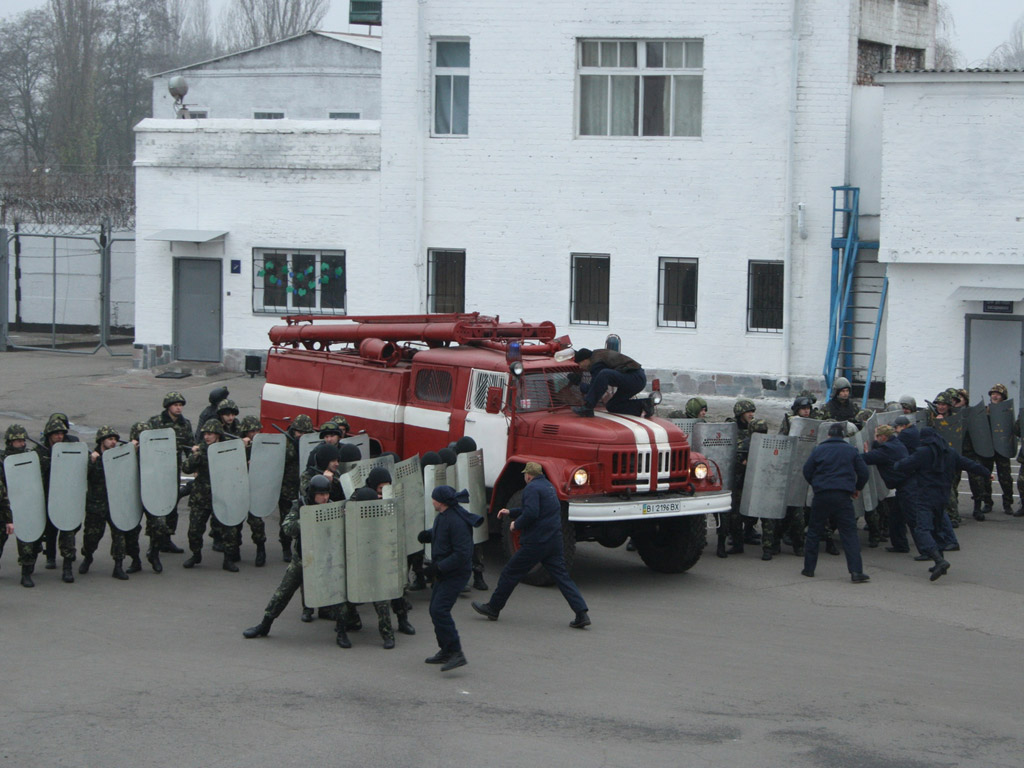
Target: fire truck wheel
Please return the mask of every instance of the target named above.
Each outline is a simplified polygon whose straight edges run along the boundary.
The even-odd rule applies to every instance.
[[[638,553],[645,564],[652,570],[663,573],[683,573],[697,563],[706,544],[706,518],[703,514],[684,517],[648,521],[646,526],[635,530],[633,537]]]
[[[575,528],[568,520],[568,507],[563,502],[562,515],[563,549],[567,570],[571,573],[574,560],[576,542],[575,537]],[[502,521],[502,549],[506,562],[519,548],[518,536],[509,527],[510,520],[506,516]],[[524,583],[535,586],[554,586],[554,581],[543,566],[537,564],[523,579]],[[513,508],[520,506],[521,502],[522,491],[518,490],[511,496],[503,506]]]

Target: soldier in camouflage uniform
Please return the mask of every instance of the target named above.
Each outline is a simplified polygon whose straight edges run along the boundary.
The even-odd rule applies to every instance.
[[[108,525],[111,533],[111,547],[110,552],[115,564],[112,575],[116,579],[127,581],[128,577],[123,568],[123,562],[126,552],[126,535],[111,522],[102,454],[118,445],[120,435],[111,426],[103,426],[96,432],[95,449],[90,456],[82,552],[83,560],[79,568],[79,574],[87,574],[93,561],[93,556]]]
[[[188,541],[192,555],[183,563],[183,567],[191,569],[202,561],[202,544],[207,523],[213,514],[212,503],[212,493],[208,459],[208,447],[222,439],[224,432],[221,422],[217,420],[209,420],[202,427],[203,444],[192,447],[192,452],[185,460],[182,466],[182,471],[196,476],[189,499],[189,518]],[[225,556],[221,567],[228,572],[239,572],[234,558],[240,541],[240,526],[223,526]]]
[[[147,420],[150,429],[172,428],[175,432],[179,464],[180,469],[183,459],[190,454],[195,442],[192,430],[192,425],[182,412],[183,408],[186,404],[186,400],[181,393],[173,391],[167,393],[163,401],[163,411]],[[175,508],[165,518],[166,526],[169,533],[160,543],[159,552],[179,554],[184,551],[172,541],[171,536],[176,532],[178,521],[178,512]]]
[[[740,554],[744,552],[744,532],[745,522],[743,516],[739,512],[751,435],[751,427],[757,407],[751,399],[739,398],[733,406],[734,417],[727,419],[727,422],[737,422],[737,440],[735,470],[730,509],[726,529],[720,524],[718,534],[717,556],[722,557],[732,554]],[[731,537],[732,545],[729,549],[725,549],[725,539],[727,535]]]
[[[250,530],[251,540],[256,546],[255,567],[264,567],[266,560],[266,551],[265,547],[266,539],[265,524],[263,519],[254,515],[250,512],[247,517],[247,523]],[[249,415],[242,418],[239,424],[239,433],[245,442],[247,462],[251,456],[252,442],[255,437],[262,429],[262,425],[257,416]]]
[[[804,535],[809,511],[805,506],[787,507],[784,519],[780,520],[762,519],[762,560],[770,560],[773,555],[781,553],[781,544],[784,542],[792,546],[795,555],[802,556]],[[813,406],[813,401],[809,395],[801,394],[795,398],[791,406],[791,411],[785,414],[779,431],[779,435],[790,435],[791,419],[795,417],[820,419],[820,415]]]
[[[936,411],[929,413],[928,425],[934,428],[936,421],[943,419],[953,413],[952,399],[948,389],[937,394],[933,402]],[[961,521],[959,510],[958,486],[961,474],[957,472],[952,479],[948,502],[945,510],[950,520],[952,528],[958,528]]]
[[[297,499],[292,508],[285,517],[282,526],[295,544],[296,556],[292,558],[280,583],[274,593],[265,610],[264,616],[260,623],[243,631],[243,636],[248,639],[268,636],[272,623],[283,611],[296,591],[301,588],[303,580],[301,559],[300,511],[302,506],[326,504],[331,500],[333,480],[321,475],[315,475],[310,479],[306,493],[303,497],[301,505]],[[346,632],[344,621],[339,619],[336,626],[336,644],[342,648],[351,648],[351,643]]]
[[[0,485],[5,489],[0,504],[5,510],[2,514],[3,519],[8,522],[13,520],[8,497],[6,491],[6,479],[3,467],[4,460],[9,456],[22,454],[28,452],[27,444],[28,436],[24,427],[18,424],[12,424],[5,432],[5,449],[0,455]],[[16,538],[19,565],[21,566],[21,585],[30,588],[35,586],[31,577],[34,570],[37,557],[42,545],[42,536],[39,540],[32,542],[24,542],[20,538]],[[7,541],[8,535],[5,528],[3,535],[3,542]]]
[[[234,401],[224,398],[217,403],[214,418],[221,423],[225,438],[236,439],[241,438],[240,427],[240,422],[238,421],[239,409]],[[215,552],[224,553],[223,534],[223,526],[214,515],[210,521],[209,537],[212,541],[211,549]],[[241,558],[237,552],[233,562],[238,562]],[[207,422],[199,422],[201,427]]]
[[[703,398],[697,397],[692,397],[687,401],[685,405],[683,418],[694,419],[700,422],[705,422],[708,408],[707,403]]]
[[[292,539],[284,530],[283,523],[294,502],[299,498],[299,478],[300,474],[299,459],[299,439],[301,435],[313,432],[314,428],[311,418],[305,414],[298,414],[287,430],[286,455],[280,496],[278,503],[280,525],[279,538],[282,548],[282,558],[287,563],[292,561],[291,547]]]
[[[51,550],[51,535],[54,544],[59,548],[63,567],[62,580],[66,583],[74,583],[73,563],[76,558],[76,538],[77,528],[70,531],[59,531],[48,518],[43,540],[47,549],[47,570],[55,566],[55,551]],[[55,413],[49,417],[43,431],[43,442],[34,448],[39,458],[44,490],[47,500],[49,494],[50,472],[53,447],[60,442],[64,442],[69,428],[66,418],[63,414]]]
[[[852,389],[850,381],[843,377],[839,377],[834,380],[832,398],[826,403],[822,411],[823,420],[840,421],[854,421],[858,409],[851,398]]]
[[[994,465],[1002,494],[1002,503],[1004,514],[1013,515],[1013,481],[1010,463],[1010,457],[1000,455],[998,451],[994,451],[993,457],[979,458],[978,462],[984,466],[991,473]],[[996,384],[989,391],[990,402],[994,404],[1008,400],[1008,389],[1002,384]],[[991,497],[991,475],[980,479],[987,490],[988,507],[990,511],[992,506]],[[1014,423],[1014,433],[1018,434],[1019,421]]]
[[[161,542],[169,540],[170,532],[167,522],[167,516],[157,516],[144,509],[146,524],[146,535],[150,543],[146,557],[155,573],[162,573],[163,567],[159,557]],[[129,438],[138,452],[140,435],[150,428],[148,422],[136,422],[130,429]],[[126,572],[131,573],[141,569],[141,563],[134,560]],[[138,553],[138,542],[139,530],[132,532],[135,542],[133,549]]]

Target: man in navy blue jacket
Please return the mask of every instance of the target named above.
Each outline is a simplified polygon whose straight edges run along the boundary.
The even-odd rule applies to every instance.
[[[805,542],[805,560],[802,576],[814,577],[818,555],[818,544],[824,533],[826,522],[838,528],[853,583],[862,583],[870,580],[863,570],[856,524],[856,518],[852,502],[869,479],[869,470],[860,453],[845,440],[846,422],[837,422],[829,427],[828,438],[814,449],[803,467],[804,477],[812,487],[814,494]]]
[[[876,427],[872,449],[862,456],[868,466],[876,466],[887,488],[896,490],[896,505],[890,508],[889,525],[890,546],[885,549],[889,552],[900,553],[909,553],[909,543],[907,537],[907,519],[914,514],[911,496],[917,492],[916,477],[908,477],[895,471],[894,465],[909,455],[906,446],[898,438],[895,428],[883,424]]]
[[[501,572],[497,586],[487,603],[472,602],[473,609],[495,622],[515,587],[537,563],[542,563],[575,613],[575,617],[569,626],[581,629],[591,624],[587,605],[577,587],[570,577],[565,563],[562,537],[561,504],[553,486],[545,476],[539,462],[528,462],[523,471],[526,486],[523,491],[521,509],[511,510],[504,508],[498,511],[498,517],[512,515],[511,530],[520,532],[520,546]]]

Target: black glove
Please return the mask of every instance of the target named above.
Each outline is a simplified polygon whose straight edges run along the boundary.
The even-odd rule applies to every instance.
[[[423,544],[432,543],[432,529],[427,529],[422,531],[417,535],[417,539],[419,543]]]
[[[582,378],[582,373],[578,372],[572,372],[567,375],[567,379],[570,384],[578,386],[581,382]]]

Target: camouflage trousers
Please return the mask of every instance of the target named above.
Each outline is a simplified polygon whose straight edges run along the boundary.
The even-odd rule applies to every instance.
[[[396,616],[407,616],[408,608],[404,596],[387,601],[376,601],[372,603],[378,618],[378,629],[383,640],[394,639],[394,632],[390,616],[393,609]],[[341,605],[339,622],[345,627],[352,627],[361,623],[357,608],[358,604],[346,602]]]
[[[803,545],[806,522],[805,507],[787,507],[784,519],[761,519],[762,539],[762,549],[767,551],[778,552],[781,546],[781,540],[788,532],[794,551],[802,549]]]
[[[62,558],[74,560],[76,553],[76,534],[80,527],[70,531],[60,531],[51,521],[47,520],[42,542],[48,560],[54,558],[58,550]]]
[[[264,544],[266,541],[265,524],[263,519],[249,513],[246,521],[250,530],[251,535],[251,539],[254,544]],[[214,516],[210,524],[210,538],[215,542],[222,542],[224,526]],[[239,526],[239,537],[241,537],[241,526]]]
[[[150,539],[152,545],[160,540],[169,539],[173,532],[173,528],[170,524],[170,518],[172,514],[177,515],[175,510],[165,516],[157,516],[145,511],[146,525],[145,535]]]
[[[91,558],[97,549],[109,523],[111,538],[110,555],[115,560],[123,560],[126,555],[136,559],[139,555],[139,534],[142,526],[137,526],[129,532],[122,531],[109,520],[109,511],[101,513],[97,510],[87,509],[84,525],[83,543],[82,552],[83,556]]]
[[[281,527],[297,496],[297,490],[288,497],[283,490],[278,502],[279,516],[279,541],[283,547],[290,547],[292,542],[292,537],[286,534]]]
[[[194,553],[202,552],[203,538],[208,522],[213,518],[215,524],[221,527],[225,555],[234,555],[238,553],[241,537],[241,526],[222,526],[213,515],[212,508],[208,500],[203,500],[194,495],[189,500],[189,517],[188,542],[190,550]]]
[[[35,542],[28,543],[17,540],[18,561],[19,565],[34,565],[37,560],[39,554],[44,548],[45,535]],[[79,528],[69,531],[57,531],[57,544],[62,558],[74,561],[76,557],[76,535]]]
[[[1002,493],[1002,505],[1005,511],[1012,509],[1013,499],[1013,479],[1010,464],[1010,459],[997,455],[990,457],[978,457],[977,461],[981,464],[991,473],[994,467],[997,475],[997,479]],[[973,493],[976,486],[980,486],[982,495],[983,504],[990,507],[993,505],[992,492],[992,481],[990,476],[981,477],[971,474],[969,479]]]
[[[959,512],[959,493],[958,489],[962,473],[958,471],[954,476],[949,497],[945,506],[945,512],[949,518],[954,527],[959,526],[961,520]]]
[[[294,557],[288,565],[279,585],[273,594],[265,610],[265,616],[272,620],[276,619],[285,609],[296,591],[300,589],[303,583],[301,557]]]

